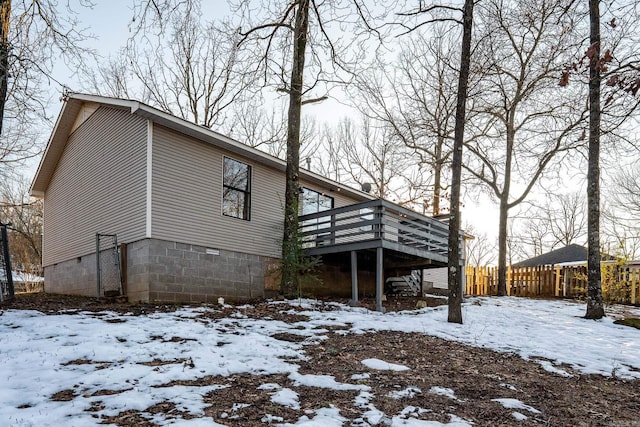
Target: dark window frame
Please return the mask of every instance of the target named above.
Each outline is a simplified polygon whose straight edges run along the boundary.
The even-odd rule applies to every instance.
[[[223,156],[222,179],[223,188],[222,199],[222,212],[223,216],[249,221],[251,220],[251,190],[252,168],[250,164],[243,162],[227,156]],[[227,182],[228,173],[227,173],[227,162],[232,162],[239,165],[243,168],[246,167],[246,176],[240,180],[245,183],[245,188],[240,187],[231,182]],[[227,197],[232,194],[243,196],[242,206],[237,200],[232,200]],[[227,203],[231,203],[232,208],[235,204],[235,212],[240,212],[234,215],[234,211],[227,209]]]
[[[307,187],[301,187],[299,206],[300,205],[299,211],[299,215],[304,215],[304,206],[305,198],[304,193],[307,192],[315,193],[316,197],[316,201],[315,205],[318,209],[314,211],[313,213],[321,212],[327,210],[333,209],[335,206],[335,198],[324,193]],[[331,207],[321,210],[319,208],[322,206],[320,202],[321,197],[325,198],[331,201]]]

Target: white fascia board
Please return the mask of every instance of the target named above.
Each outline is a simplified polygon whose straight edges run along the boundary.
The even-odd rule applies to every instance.
[[[147,123],[146,159],[146,213],[145,230],[146,238],[152,238],[152,180],[153,172],[152,168],[153,164],[152,158],[153,152],[153,121],[148,118]]]

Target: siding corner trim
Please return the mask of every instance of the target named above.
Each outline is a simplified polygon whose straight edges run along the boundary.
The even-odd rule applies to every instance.
[[[152,172],[153,136],[153,121],[148,118],[147,123],[146,159],[146,219],[145,223],[146,225],[145,232],[146,238],[152,238]]]

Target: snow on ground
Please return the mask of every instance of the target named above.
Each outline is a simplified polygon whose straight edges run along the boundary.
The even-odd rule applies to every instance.
[[[304,357],[303,347],[309,342],[321,340],[329,325],[348,327],[344,334],[387,330],[424,333],[468,344],[517,354],[537,361],[553,372],[564,375],[563,363],[581,372],[640,379],[640,342],[637,329],[612,324],[611,318],[594,321],[583,320],[584,305],[563,301],[547,301],[518,298],[473,298],[463,305],[464,325],[448,324],[446,307],[425,308],[420,310],[385,314],[339,305],[332,311],[315,310],[314,300],[290,302],[302,306],[310,320],[292,324],[270,319],[250,319],[238,312],[228,318],[214,319],[197,316],[210,308],[184,308],[173,313],[154,313],[144,316],[122,315],[110,312],[45,315],[35,311],[7,310],[0,313],[0,426],[34,426],[59,425],[92,426],[96,421],[91,414],[110,416],[128,409],[143,410],[159,402],[172,401],[180,411],[202,416],[206,407],[202,397],[213,390],[230,386],[223,379],[230,374],[245,373],[256,375],[285,374],[295,385],[359,391],[353,407],[361,409],[362,420],[372,424],[384,419],[392,425],[438,426],[443,424],[417,420],[409,414],[429,409],[408,407],[403,414],[384,414],[372,405],[370,388],[362,384],[337,382],[333,376],[300,374],[296,362]],[[341,425],[347,412],[333,406],[303,414],[295,425]],[[270,391],[273,403],[298,408],[298,395],[292,390],[270,382],[261,386]],[[172,381],[197,379],[208,375],[220,378],[220,383],[206,386],[171,386]],[[361,362],[370,369],[390,369],[407,368],[376,359],[366,359]],[[285,332],[306,337],[304,344],[275,339],[272,335]],[[511,408],[534,412],[527,404],[496,399],[498,403]],[[50,397],[63,390],[73,390],[72,401],[54,401]],[[216,425],[210,417],[181,422],[185,425]],[[176,422],[158,414],[151,416],[154,422],[165,426]],[[452,415],[448,426],[470,424]],[[267,414],[264,419],[265,424],[283,422]],[[430,391],[455,397],[454,391],[442,389]],[[407,389],[399,393],[419,393],[419,389]],[[103,406],[87,412],[99,400]],[[629,309],[630,314],[640,316],[640,310]],[[280,302],[284,311],[290,308],[287,304]],[[513,417],[527,417],[515,411]]]
[[[429,391],[429,393],[430,393],[447,397],[453,400],[460,401],[455,395],[455,393],[453,389],[442,387],[431,387]]]
[[[405,371],[410,369],[405,366],[397,364],[391,363],[386,362],[382,360],[374,358],[369,358],[371,359],[366,359],[361,361],[361,363],[371,369],[380,370],[401,371]]]
[[[527,411],[533,414],[539,414],[540,411],[524,403],[517,399],[509,398],[498,398],[491,400],[500,404],[504,407],[508,409],[519,409]],[[528,419],[528,416],[521,413],[522,412],[515,411],[511,414],[516,420],[520,421]]]

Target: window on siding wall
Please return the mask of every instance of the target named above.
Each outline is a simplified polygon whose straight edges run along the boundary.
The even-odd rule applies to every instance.
[[[334,198],[318,192],[304,187],[302,188],[300,204],[299,214],[302,215],[320,212],[327,210],[332,209],[334,205]]]
[[[250,200],[251,166],[230,158],[224,157],[223,174],[223,214],[229,216],[246,220],[250,220]]]
[[[332,209],[334,206],[334,201],[333,197],[328,196],[319,192],[303,187],[300,195],[299,210],[299,215],[303,215],[321,212]],[[301,224],[305,227],[305,231],[309,231],[309,225],[316,229],[327,228],[331,226],[329,217],[323,217],[305,221]]]

